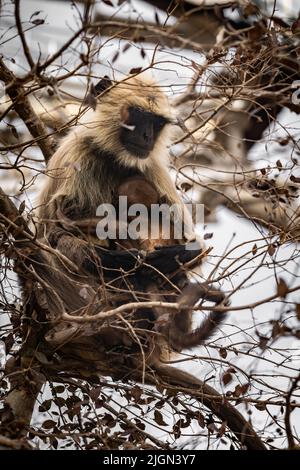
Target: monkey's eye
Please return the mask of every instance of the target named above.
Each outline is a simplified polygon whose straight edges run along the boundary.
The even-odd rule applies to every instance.
[[[160,116],[158,117],[156,117],[154,124],[157,130],[161,130],[168,122],[169,121],[165,118]]]

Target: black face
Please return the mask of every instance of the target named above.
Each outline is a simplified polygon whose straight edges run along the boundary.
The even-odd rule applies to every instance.
[[[147,157],[152,149],[160,132],[169,121],[165,117],[148,112],[140,108],[133,107],[129,107],[126,112],[126,120],[121,128],[120,138],[121,142],[127,151],[139,158],[143,159]]]

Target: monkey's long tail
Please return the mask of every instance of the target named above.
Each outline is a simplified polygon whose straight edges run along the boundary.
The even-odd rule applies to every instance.
[[[188,331],[181,335],[177,335],[175,339],[177,349],[189,349],[204,344],[207,340],[211,338],[216,331],[219,325],[223,322],[227,315],[227,312],[217,311],[212,310],[202,322],[200,326],[193,331],[189,332]],[[218,305],[224,301],[225,296],[222,291],[209,289],[208,284],[202,283],[204,284],[189,284],[185,289],[180,299],[179,304],[180,306],[185,308],[174,317],[175,326],[177,322],[179,323],[181,315],[186,315],[186,307],[193,308],[200,299],[211,301]]]
[[[208,384],[186,372],[170,366],[161,366],[157,368],[156,373],[164,383],[174,387],[177,392],[182,391],[197,399],[202,403],[224,422],[226,423],[228,428],[234,433],[242,444],[249,450],[267,450],[264,444],[251,425],[233,405],[226,401],[226,398]],[[150,382],[155,383],[155,378],[152,374],[147,374],[146,379]]]

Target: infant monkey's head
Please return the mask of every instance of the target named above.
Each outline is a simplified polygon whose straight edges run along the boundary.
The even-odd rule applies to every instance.
[[[128,208],[133,204],[142,204],[148,208],[150,208],[152,204],[159,204],[159,195],[157,191],[152,184],[147,181],[143,176],[134,176],[128,178],[121,183],[118,188],[118,196],[127,196]]]
[[[150,251],[154,250],[158,246],[167,246],[176,244],[173,235],[173,227],[170,228],[169,236],[164,237],[161,222],[151,220],[150,213],[151,205],[157,204],[161,204],[166,202],[164,197],[159,197],[159,193],[153,185],[142,176],[134,176],[126,179],[119,185],[117,193],[118,196],[127,196],[128,209],[132,204],[142,204],[147,208],[148,216],[144,223],[142,222],[140,229],[140,238],[137,240],[126,240],[125,243],[120,241],[120,246],[124,248],[136,248],[141,250]],[[157,235],[153,238],[152,236],[153,232]],[[133,216],[131,220],[136,219]]]

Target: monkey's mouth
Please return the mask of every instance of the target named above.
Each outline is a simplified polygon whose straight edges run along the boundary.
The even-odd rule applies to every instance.
[[[148,146],[150,147],[141,146],[135,143],[127,142],[125,146],[126,150],[133,155],[137,157],[142,159],[146,159],[149,155],[149,154],[153,147]]]

